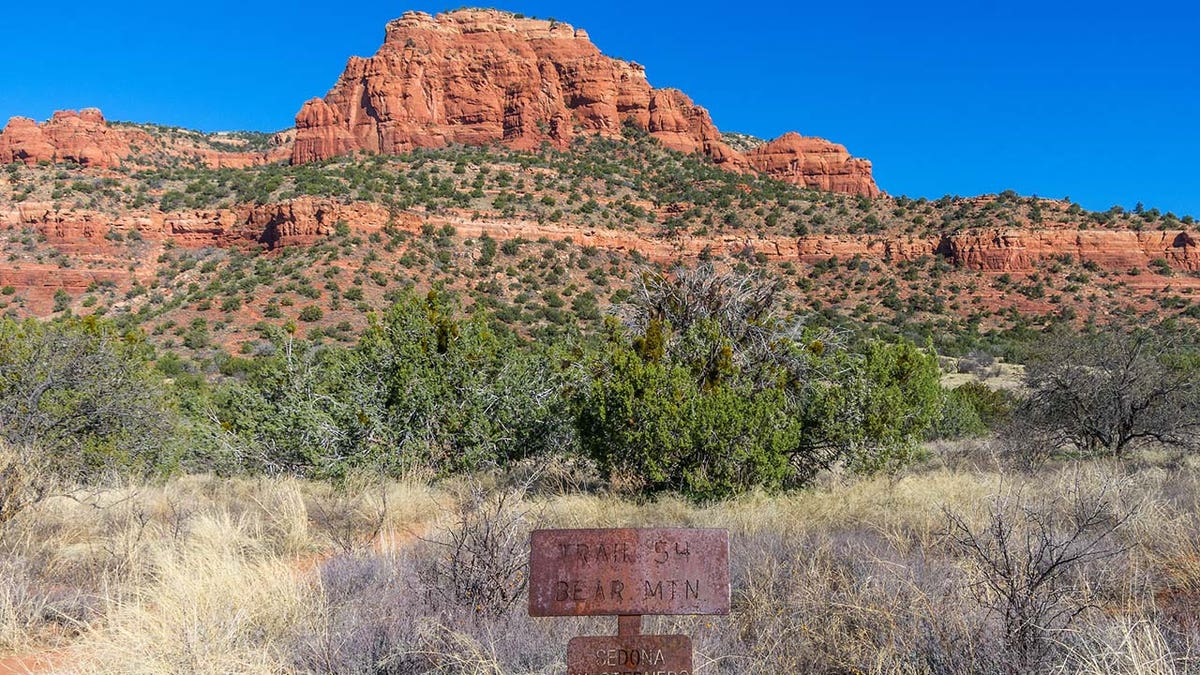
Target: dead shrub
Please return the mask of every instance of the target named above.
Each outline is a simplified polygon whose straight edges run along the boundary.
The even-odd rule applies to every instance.
[[[44,454],[35,451],[30,446],[13,446],[0,439],[0,528],[23,511],[43,500],[54,490],[58,482],[53,475],[44,459]]]
[[[416,580],[405,561],[376,555],[338,555],[320,567],[321,606],[313,613],[313,619],[308,628],[294,640],[292,662],[303,672],[345,675],[368,673],[387,675],[421,672],[418,660],[407,657],[405,653],[415,641],[414,618],[422,611]]]
[[[928,557],[918,550],[902,554],[881,534],[852,529],[787,536],[770,531],[740,537],[730,543],[735,605],[726,626],[703,631],[697,648],[731,666],[719,672],[757,673],[810,672],[934,673],[947,675],[966,672],[986,672],[995,655],[995,643],[986,629],[985,617],[964,601],[960,575],[947,559]]]
[[[1096,489],[1087,489],[1078,478],[1063,493],[1049,497],[1031,497],[1016,489],[998,494],[988,506],[982,527],[973,526],[966,517],[947,509],[945,513],[949,538],[954,548],[972,563],[975,576],[970,585],[977,603],[999,616],[1004,644],[1010,654],[1004,669],[1016,673],[1041,671],[1054,653],[1055,644],[1052,634],[1066,629],[1092,605],[1077,583],[1076,575],[1084,565],[1117,556],[1128,548],[1113,535],[1133,514],[1132,510],[1120,510],[1114,497],[1115,486],[1107,479]]]
[[[477,483],[471,483],[459,499],[454,521],[444,532],[422,540],[430,547],[430,553],[419,573],[427,591],[452,604],[471,608],[479,617],[497,617],[523,600],[528,581],[529,533],[538,519],[537,513],[524,501],[525,488],[488,490]]]

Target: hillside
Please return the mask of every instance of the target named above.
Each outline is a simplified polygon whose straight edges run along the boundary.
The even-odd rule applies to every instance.
[[[782,277],[793,310],[826,310],[859,322],[941,337],[973,326],[985,331],[1054,320],[1101,321],[1114,313],[1193,316],[1199,264],[1191,219],[1156,213],[1087,212],[1072,204],[1011,195],[929,201],[884,196],[868,199],[798,188],[772,179],[728,173],[705,161],[668,150],[647,136],[630,132],[625,139],[582,139],[566,151],[452,147],[397,156],[217,170],[166,166],[142,171],[11,165],[0,175],[0,227],[7,254],[0,264],[0,306],[16,316],[103,313],[142,325],[164,346],[173,346],[203,318],[217,343],[237,348],[253,339],[257,322],[282,325],[313,305],[304,332],[351,333],[398,288],[444,286],[524,331],[582,321],[585,326],[624,292],[642,266],[703,261]]]
[[[465,10],[434,16],[411,12],[388,25],[384,44],[372,59],[353,58],[328,96],[304,104],[293,132],[210,134],[145,124],[109,123],[98,110],[59,113],[42,125],[16,117],[0,135],[0,242],[0,311],[15,317],[102,314],[145,330],[158,346],[204,352],[212,346],[251,352],[267,327],[295,325],[302,336],[348,340],[404,288],[448,290],[526,335],[593,327],[607,308],[623,299],[644,269],[703,262],[780,278],[789,311],[916,338],[951,352],[1016,331],[1060,321],[1104,323],[1116,315],[1145,316],[1147,321],[1199,316],[1200,259],[1194,220],[1155,210],[1089,212],[1072,203],[1007,194],[927,200],[882,194],[870,178],[869,164],[830,142],[789,134],[772,141],[717,131],[706,111],[675,90],[651,89],[640,66],[602,56],[580,28],[493,11]]]

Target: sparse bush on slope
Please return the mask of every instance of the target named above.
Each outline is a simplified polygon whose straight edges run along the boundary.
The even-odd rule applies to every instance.
[[[1017,440],[1047,452],[1068,447],[1085,456],[1111,455],[1124,458],[1136,449],[1158,444],[1195,449],[1200,431],[1200,354],[1191,335],[1163,328],[1151,329],[1118,325],[1080,335],[1059,330],[1034,346],[1024,381],[1029,394],[1015,413],[1016,424],[1011,432]]]

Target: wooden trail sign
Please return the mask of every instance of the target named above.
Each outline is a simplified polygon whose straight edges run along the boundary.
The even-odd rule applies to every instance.
[[[728,614],[730,607],[728,531],[716,529],[666,528],[600,529],[538,530],[531,534],[529,610],[531,616]]]
[[[642,614],[728,614],[730,610],[729,549],[727,530],[677,528],[535,530],[531,535],[529,610],[530,616],[618,615],[618,636],[575,637],[569,641],[567,659],[568,675],[692,675],[693,652],[690,637],[679,635],[641,635]]]

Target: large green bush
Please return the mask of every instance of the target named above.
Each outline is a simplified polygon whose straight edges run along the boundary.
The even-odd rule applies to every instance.
[[[746,382],[699,382],[687,363],[651,358],[635,350],[623,336],[616,336],[593,365],[594,380],[581,396],[577,422],[583,449],[617,482],[646,492],[677,490],[701,497],[727,496],[758,486],[778,489],[789,475],[788,452],[799,443],[803,423],[791,415],[784,391],[777,387],[756,390]]]
[[[570,452],[573,437],[560,395],[565,375],[540,348],[514,337],[495,333],[482,317],[459,318],[452,302],[433,293],[423,298],[406,292],[390,310],[373,319],[357,345],[350,349],[302,344],[282,336],[274,355],[260,360],[246,379],[225,383],[216,394],[223,426],[258,450],[252,456],[263,458],[268,466],[318,476],[340,475],[354,466],[371,466],[399,472],[417,466],[432,468],[442,475],[492,466],[549,450]]]
[[[151,472],[167,468],[173,463],[174,415],[148,367],[149,350],[139,333],[119,333],[112,323],[89,317],[48,322],[18,321],[0,317],[0,439],[12,447],[31,449],[55,477],[70,480],[91,480],[113,471]]]
[[[940,411],[942,393],[935,359],[910,343],[871,342],[851,351],[837,334],[788,324],[772,314],[776,287],[733,274],[720,275],[703,268],[644,280],[641,295],[624,310],[624,326],[610,320],[607,339],[589,363],[590,385],[576,397],[576,420],[582,447],[612,480],[650,492],[677,490],[701,499],[725,497],[754,487],[773,488],[807,485],[817,473],[838,463],[866,473],[897,466],[912,458],[919,442]]]
[[[971,381],[958,386],[947,392],[943,409],[940,418],[935,426],[933,436],[943,438],[981,437],[995,430],[1010,420],[1015,399],[1011,393],[991,388],[981,382]]]

